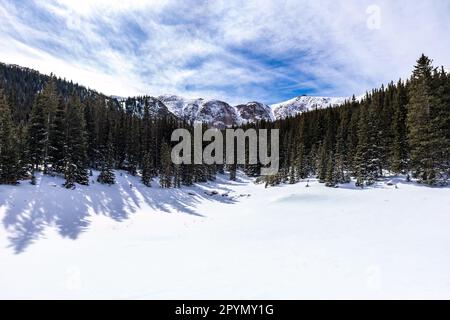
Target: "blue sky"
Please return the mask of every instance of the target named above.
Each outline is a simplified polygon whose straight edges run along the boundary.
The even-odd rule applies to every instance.
[[[76,0],[20,1],[0,0],[0,61],[30,67],[45,73],[53,73],[108,94],[124,96],[143,94],[155,95],[176,94],[193,98],[213,98],[239,103],[255,100],[267,103],[280,102],[301,94],[343,96],[362,93],[389,81],[408,76],[418,56],[423,52],[433,58],[438,65],[450,66],[450,3],[444,0],[418,1],[362,1],[347,0],[343,1],[319,0],[312,1],[226,0],[154,0],[148,1]]]

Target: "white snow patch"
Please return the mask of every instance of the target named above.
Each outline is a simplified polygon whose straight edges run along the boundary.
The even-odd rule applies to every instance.
[[[310,298],[333,299],[450,298],[450,188],[429,188],[396,179],[398,190],[381,182],[371,189],[359,190],[349,187],[330,189],[313,181],[309,182],[310,188],[305,188],[306,183],[266,189],[241,176],[238,182],[230,183],[222,176],[215,182],[182,189],[166,190],[141,186],[137,177],[117,172],[118,184],[110,187],[97,184],[68,191],[61,187],[62,179],[39,176],[37,187],[24,182],[19,186],[0,186],[0,298],[47,298],[94,299],[98,298],[153,299],[293,299]]]

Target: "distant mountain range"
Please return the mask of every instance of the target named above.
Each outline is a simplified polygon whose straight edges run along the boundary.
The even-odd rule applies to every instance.
[[[351,98],[339,97],[300,96],[287,101],[271,105],[255,101],[233,106],[225,101],[215,100],[209,100],[201,98],[195,99],[189,99],[175,95],[164,95],[157,97],[149,96],[129,97],[107,96],[85,87],[59,78],[57,82],[59,91],[66,97],[70,92],[76,92],[82,100],[90,96],[98,96],[113,100],[128,112],[143,115],[145,106],[149,107],[150,116],[155,117],[173,116],[191,122],[202,122],[217,128],[223,128],[261,121],[273,121],[295,116],[306,111],[340,105]],[[43,87],[50,77],[28,68],[0,63],[0,80],[9,92],[17,92],[10,95],[10,102],[18,109],[17,113],[24,117],[30,111],[36,95]]]
[[[170,113],[181,119],[191,122],[202,122],[217,128],[223,128],[261,121],[273,121],[289,117],[293,117],[301,113],[316,109],[337,106],[352,98],[338,97],[328,97],[300,96],[287,101],[271,105],[270,106],[263,103],[254,101],[239,105],[233,106],[226,102],[218,100],[194,99],[189,99],[174,95],[163,95],[158,97],[154,97],[124,98],[114,97],[129,110],[134,109],[138,112],[142,112],[144,104],[149,106],[151,115],[158,116],[165,116]]]

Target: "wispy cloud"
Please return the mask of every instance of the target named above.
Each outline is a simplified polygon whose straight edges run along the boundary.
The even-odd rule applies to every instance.
[[[108,94],[127,95],[172,93],[192,97],[220,98],[236,103],[251,100],[259,100],[269,103],[279,101],[299,94],[344,95],[358,94],[388,81],[407,76],[420,53],[424,52],[433,57],[438,64],[450,65],[450,40],[446,34],[450,27],[450,5],[446,0],[422,1],[340,1],[322,0],[318,1],[284,0],[273,1],[239,0],[196,1],[154,0],[148,1],[76,0],[20,1],[0,0],[0,60],[35,68],[43,72],[57,74]],[[373,17],[377,20],[374,28],[367,24]]]

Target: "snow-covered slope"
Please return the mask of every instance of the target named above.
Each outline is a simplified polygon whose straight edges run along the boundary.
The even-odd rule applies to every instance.
[[[219,100],[191,99],[184,98],[176,95],[163,95],[156,98],[147,96],[146,97],[126,98],[114,97],[128,110],[142,115],[145,104],[150,106],[150,116],[165,116],[172,114],[181,119],[191,122],[203,122],[218,128],[224,128],[263,120],[272,121],[294,116],[300,113],[319,108],[324,108],[343,104],[349,98],[339,97],[324,97],[302,96],[280,103],[269,106],[265,104],[255,101],[235,106]]]
[[[173,95],[164,95],[157,98],[164,103],[172,113],[183,119],[190,121],[203,122],[217,128],[224,128],[234,126],[243,123],[236,109],[225,102],[217,100],[191,99],[185,99],[185,98]]]
[[[165,104],[172,113],[183,119],[190,121],[201,121],[220,128],[263,120],[270,121],[294,116],[300,113],[319,108],[325,108],[329,106],[336,106],[342,104],[350,98],[338,97],[324,97],[302,96],[280,103],[269,106],[265,104],[255,101],[233,107],[225,102],[216,100],[192,99],[188,99],[174,95],[164,95],[157,98]]]
[[[326,108],[327,107],[340,105],[351,98],[345,97],[326,97],[304,96],[300,96],[293,99],[283,102],[276,104],[271,105],[274,115],[276,119],[283,119],[288,117],[292,117],[304,112],[316,109]]]
[[[274,120],[273,114],[271,108],[267,105],[257,102],[249,102],[249,103],[241,105],[236,106],[237,111],[244,123],[252,123],[263,120],[270,121]]]
[[[355,190],[347,185],[335,190],[311,180],[307,189],[304,183],[266,189],[241,176],[237,182],[229,182],[221,175],[216,182],[179,189],[159,189],[155,182],[152,188],[143,187],[138,178],[117,171],[118,184],[111,186],[95,184],[88,187],[78,186],[76,190],[67,190],[60,186],[64,179],[38,175],[36,187],[25,182],[19,186],[0,186],[0,298],[146,299],[366,299],[450,298],[450,232],[450,188],[430,188],[392,178],[398,189],[381,182],[369,189]]]
[[[179,96],[173,95],[164,95],[157,98],[166,105],[169,110],[174,114],[180,118],[184,119],[188,121],[196,121],[197,115],[201,107],[204,103],[204,99],[187,99]]]
[[[111,97],[116,99],[123,108],[129,112],[134,114],[143,115],[145,106],[149,106],[149,115],[152,117],[160,117],[173,116],[173,114],[167,107],[167,106],[158,99],[154,97],[148,96],[142,97],[129,97],[131,98]]]
[[[241,125],[242,121],[235,108],[225,102],[217,100],[211,100],[204,103],[197,116],[197,121],[200,121],[208,123],[217,128],[223,128],[230,127],[236,125]]]

